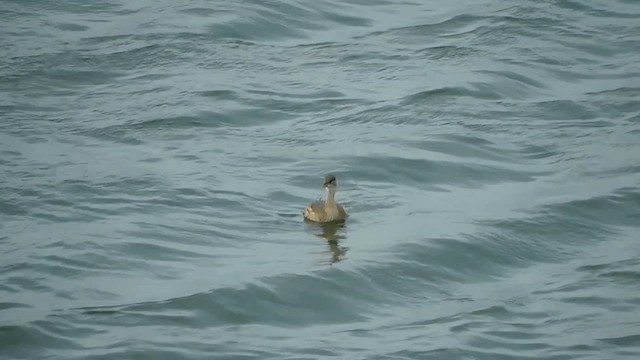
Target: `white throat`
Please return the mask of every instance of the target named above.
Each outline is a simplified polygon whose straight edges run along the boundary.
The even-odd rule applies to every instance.
[[[335,187],[327,187],[325,191],[326,193],[326,202],[329,203],[334,203],[335,201],[335,195],[337,188]]]

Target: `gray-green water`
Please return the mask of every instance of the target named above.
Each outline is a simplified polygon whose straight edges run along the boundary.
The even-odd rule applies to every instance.
[[[640,347],[640,3],[632,0],[552,1],[485,0],[481,1],[83,1],[3,1],[0,11],[0,359],[74,359],[639,359]],[[344,227],[323,227],[302,222],[301,209],[321,194],[322,175],[336,173],[341,186],[338,196],[353,214]]]

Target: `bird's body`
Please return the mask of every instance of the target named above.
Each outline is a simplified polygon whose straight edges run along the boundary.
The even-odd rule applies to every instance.
[[[325,176],[325,181],[323,186],[326,190],[326,200],[315,202],[306,207],[303,213],[305,219],[315,222],[324,223],[338,221],[345,221],[348,215],[344,207],[335,201],[335,194],[337,190],[337,182],[335,176],[331,175]]]
[[[311,204],[304,210],[304,217],[308,220],[321,223],[335,221],[344,221],[348,216],[343,206],[334,202],[330,203],[323,201],[319,201]]]

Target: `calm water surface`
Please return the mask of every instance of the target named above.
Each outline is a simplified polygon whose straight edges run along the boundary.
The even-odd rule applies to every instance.
[[[640,5],[636,0],[326,1],[4,1],[0,2],[0,359],[639,359],[640,351]],[[302,222],[301,208],[320,197],[322,177],[332,171],[341,183],[338,197],[352,214],[345,226],[320,226]]]

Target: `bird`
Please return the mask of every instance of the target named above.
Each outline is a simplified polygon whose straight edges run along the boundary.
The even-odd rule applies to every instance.
[[[326,193],[326,201],[317,201],[307,206],[304,210],[303,214],[304,218],[310,221],[319,223],[338,222],[342,222],[346,220],[349,215],[347,213],[344,207],[335,201],[335,196],[337,189],[337,180],[334,175],[328,174],[324,179],[323,187]]]

